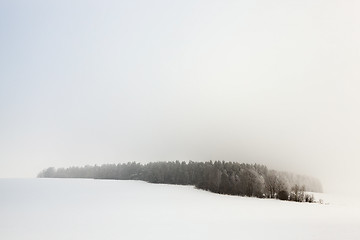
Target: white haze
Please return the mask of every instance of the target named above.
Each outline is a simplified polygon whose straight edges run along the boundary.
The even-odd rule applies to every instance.
[[[322,179],[325,191],[358,193],[360,145],[360,81],[360,3],[356,1],[309,0],[305,1],[124,1],[0,1],[0,177],[34,177],[42,168],[135,161],[139,162],[180,160],[189,161],[222,160],[265,164],[271,168],[312,175]]]

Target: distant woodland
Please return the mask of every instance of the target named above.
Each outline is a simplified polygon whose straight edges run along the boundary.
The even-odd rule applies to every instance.
[[[44,178],[83,178],[106,179],[131,180],[141,180],[153,183],[173,184],[184,185],[193,185],[198,188],[216,193],[223,194],[255,197],[262,198],[277,198],[282,200],[286,200],[302,202],[314,202],[314,196],[305,192],[322,192],[322,187],[320,181],[316,178],[272,170],[269,170],[266,166],[257,164],[248,164],[233,162],[216,161],[198,162],[176,162],[155,162],[143,164],[132,162],[120,164],[107,164],[99,166],[92,166],[61,168],[56,169],[51,167],[40,172],[37,177]]]

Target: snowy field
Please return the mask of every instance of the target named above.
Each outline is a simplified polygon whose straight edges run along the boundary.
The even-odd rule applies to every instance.
[[[356,201],[338,198],[325,195],[321,196],[327,204],[315,204],[288,202],[273,200],[220,195],[196,189],[191,186],[159,185],[136,181],[92,180],[87,179],[0,179],[0,239],[4,240],[23,239],[29,240],[80,239],[88,240],[99,239],[107,240],[114,239],[154,239],[158,240],[187,239],[299,239],[352,239],[356,240],[360,239],[360,208]]]

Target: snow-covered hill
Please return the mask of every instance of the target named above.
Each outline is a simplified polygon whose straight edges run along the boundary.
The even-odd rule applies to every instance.
[[[86,240],[101,239],[106,240],[117,239],[154,239],[158,240],[179,239],[326,239],[360,239],[360,210],[359,206],[348,201],[333,202],[325,195],[321,196],[325,202],[331,202],[326,205],[289,202],[267,199],[261,199],[221,195],[195,189],[191,186],[183,186],[152,184],[138,181],[97,180],[83,179],[0,179],[0,239],[9,240],[82,239]]]

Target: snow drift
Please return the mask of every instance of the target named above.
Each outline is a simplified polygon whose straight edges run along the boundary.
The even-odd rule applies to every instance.
[[[333,202],[325,195],[318,194],[317,198],[321,197],[330,204],[315,204],[290,202],[270,199],[262,199],[215,194],[188,186],[153,184],[139,181],[102,180],[80,179],[0,179],[0,239],[12,240],[29,239],[132,239],[281,239],[360,239],[360,208],[349,201]]]

